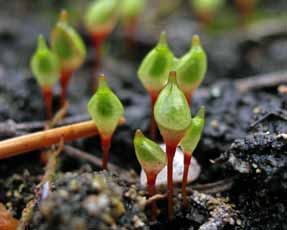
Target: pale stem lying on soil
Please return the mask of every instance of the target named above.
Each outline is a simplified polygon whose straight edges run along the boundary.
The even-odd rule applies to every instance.
[[[96,135],[98,131],[94,121],[88,121],[75,124],[57,128],[26,135],[10,139],[0,142],[0,160],[38,149],[51,146],[52,145],[58,143],[63,139],[64,142],[69,141],[75,140],[81,138],[88,137]],[[120,118],[119,125],[124,123],[124,118]]]

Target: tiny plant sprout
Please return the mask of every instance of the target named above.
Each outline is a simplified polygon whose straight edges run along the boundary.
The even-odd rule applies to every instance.
[[[96,65],[99,65],[101,57],[101,48],[103,43],[114,28],[116,24],[118,17],[118,11],[119,0],[96,0],[98,1],[93,1],[91,5],[89,6],[85,15],[84,22],[85,20],[85,26],[90,35],[92,39],[93,45],[96,51]]]
[[[101,143],[103,154],[103,161],[102,165],[103,169],[107,169],[107,165],[108,159],[111,140],[113,134],[121,117],[122,117],[124,113],[124,109],[122,104],[118,98],[111,90],[109,87],[105,76],[101,75],[99,78],[98,88],[96,92],[90,100],[88,104],[88,111],[90,115],[96,124],[101,138]]]
[[[191,97],[194,91],[198,88],[205,76],[207,68],[207,58],[204,50],[201,45],[200,39],[198,35],[194,35],[192,38],[192,45],[190,50],[182,57],[176,62],[177,81],[180,88],[184,93],[190,105],[191,103]]]
[[[156,178],[159,172],[165,167],[167,163],[165,154],[160,147],[160,146],[151,140],[145,137],[141,131],[137,129],[134,139],[134,145],[137,158],[139,162],[146,174],[147,178],[147,182],[149,191],[149,195],[150,197],[154,195],[155,193],[155,186]],[[152,206],[152,219],[154,220],[156,216],[156,205],[153,201],[151,208]]]
[[[37,49],[33,56],[32,55],[30,66],[31,64],[31,69],[36,79],[42,90],[44,98],[47,111],[47,115],[50,120],[52,113],[52,88],[60,76],[60,69],[58,59],[56,55],[48,48],[44,38],[41,34],[38,38],[38,42]]]
[[[206,25],[210,24],[212,20],[218,11],[224,6],[225,2],[225,0],[189,0],[192,7],[196,14],[196,15],[200,21],[201,22],[205,25]]]
[[[121,13],[124,26],[125,33],[125,37],[127,38],[131,38],[134,34],[137,27],[138,22],[140,14],[142,13],[145,7],[145,0],[123,0],[122,2],[121,9]]]
[[[173,216],[172,198],[173,194],[173,160],[176,148],[178,144],[182,138],[189,125],[191,121],[191,116],[189,106],[187,101],[183,93],[179,88],[176,81],[176,72],[171,70],[169,77],[168,83],[165,87],[160,93],[155,104],[154,113],[155,119],[160,131],[166,145],[167,162],[168,194],[168,216],[169,220],[172,220]]]
[[[147,90],[150,96],[151,100],[151,110],[152,114],[151,125],[151,136],[153,140],[155,137],[156,127],[154,117],[153,115],[154,105],[159,93],[166,84],[168,80],[168,75],[173,65],[174,61],[174,56],[167,44],[166,37],[166,33],[162,32],[158,43],[155,48],[150,51],[146,56],[142,62],[139,68],[138,72],[138,76],[145,89]]]
[[[182,182],[182,194],[184,207],[188,207],[188,203],[186,195],[186,187],[188,175],[188,171],[192,154],[196,147],[201,137],[202,132],[204,127],[205,120],[204,116],[205,110],[203,106],[199,109],[199,110],[194,118],[192,119],[188,129],[180,142],[180,146],[184,154],[184,170]]]
[[[80,36],[68,23],[68,14],[64,9],[60,14],[59,20],[58,21],[52,32],[51,41],[52,49],[58,57],[60,62],[61,74],[60,82],[61,84],[61,101],[63,105],[66,100],[67,89],[69,82],[70,78],[74,71],[78,69],[83,63],[86,55],[86,49],[84,44]]]

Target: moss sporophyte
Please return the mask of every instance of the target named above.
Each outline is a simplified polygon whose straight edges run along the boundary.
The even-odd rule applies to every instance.
[[[92,42],[96,52],[95,58],[96,68],[100,65],[101,53],[101,48],[103,43],[114,28],[118,19],[119,15],[119,11],[118,9],[120,0],[99,0],[97,1],[93,1],[87,9],[84,20],[86,28],[92,38]]]
[[[132,40],[137,28],[138,21],[140,16],[144,9],[146,4],[146,0],[122,0],[121,7],[121,17],[123,24],[124,29],[125,37],[127,40],[127,41]]]
[[[60,70],[59,61],[56,55],[48,48],[44,38],[42,35],[39,35],[37,48],[31,59],[30,64],[32,72],[41,88],[44,98],[47,114],[48,119],[50,119],[52,115],[52,98],[53,94],[52,89],[53,85],[56,83],[60,76]]]
[[[190,105],[191,103],[191,97],[194,92],[199,86],[203,80],[205,76],[207,68],[207,58],[204,50],[201,45],[200,39],[198,35],[194,35],[192,38],[192,44],[190,50],[182,57],[177,61],[175,69],[177,73],[177,81],[178,85],[185,95]]]
[[[141,64],[138,71],[138,75],[139,79],[149,94],[151,99],[151,109],[152,113],[151,126],[151,136],[153,140],[155,138],[155,134],[156,128],[154,119],[153,115],[154,107],[155,102],[160,92],[167,83],[168,79],[168,75],[174,63],[174,56],[167,44],[165,32],[162,32],[158,43],[154,49],[153,49],[146,55]]]
[[[192,119],[187,131],[186,132],[183,137],[179,144],[184,154],[184,170],[182,182],[182,194],[184,207],[188,207],[188,203],[186,195],[186,187],[190,162],[192,155],[199,142],[204,126],[205,120],[204,115],[205,111],[204,107],[201,107],[194,118]]]
[[[67,89],[71,75],[82,65],[85,59],[86,53],[86,49],[84,44],[79,34],[75,30],[75,29],[68,24],[68,14],[64,9],[60,14],[59,19],[52,32],[51,37],[51,44],[53,52],[58,56],[60,62],[61,74],[60,82],[61,84],[61,101],[63,105],[66,99]]]
[[[111,140],[113,134],[121,117],[122,117],[124,113],[124,109],[122,104],[116,95],[112,91],[109,87],[105,76],[101,75],[99,78],[98,89],[90,100],[88,104],[88,111],[90,115],[96,124],[101,138],[101,143],[103,154],[103,164],[102,162],[103,169],[107,169],[107,165]]]
[[[168,170],[167,168],[168,188],[168,214],[169,220],[172,220],[173,214],[172,202],[173,188],[173,160],[176,148],[178,144],[184,135],[189,126],[191,121],[191,117],[190,110],[188,103],[183,93],[179,88],[176,81],[176,71],[171,71],[169,75],[169,79],[167,84],[164,89],[160,93],[155,103],[154,112],[155,120],[159,128],[162,137],[166,145],[167,162]]]
[[[134,139],[134,145],[137,158],[142,167],[145,172],[147,179],[147,183],[149,192],[149,196],[152,197],[155,193],[155,186],[156,178],[159,172],[166,166],[167,162],[165,153],[163,151],[158,144],[147,138],[146,138],[140,130],[137,130]],[[156,216],[156,206],[155,202],[152,202],[151,206],[152,210],[152,219],[155,220]]]

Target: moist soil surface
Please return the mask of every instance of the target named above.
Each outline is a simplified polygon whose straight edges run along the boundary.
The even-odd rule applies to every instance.
[[[285,196],[287,188],[287,93],[277,91],[282,82],[262,84],[266,78],[275,78],[286,71],[287,35],[284,31],[266,28],[264,33],[252,33],[248,30],[243,37],[241,29],[211,37],[201,31],[195,20],[187,17],[185,9],[179,15],[166,17],[164,26],[169,36],[171,47],[178,56],[189,50],[191,34],[198,33],[202,34],[203,44],[207,51],[209,62],[208,73],[203,84],[193,97],[191,110],[193,115],[202,104],[206,107],[206,124],[202,138],[194,155],[203,169],[200,176],[189,188],[189,206],[187,210],[182,208],[180,188],[175,188],[175,218],[172,224],[168,223],[166,217],[166,198],[162,197],[157,202],[160,213],[156,222],[150,222],[150,211],[146,191],[138,186],[137,178],[140,168],[136,160],[132,143],[134,132],[138,127],[148,134],[150,115],[150,103],[149,98],[135,75],[140,62],[146,53],[154,46],[158,33],[139,31],[135,37],[134,48],[127,55],[123,46],[123,37],[119,28],[108,41],[110,45],[102,65],[102,71],[107,75],[111,87],[121,99],[125,107],[126,124],[118,128],[112,140],[110,161],[121,169],[131,172],[122,176],[114,172],[100,172],[97,166],[87,164],[85,160],[68,156],[64,151],[59,157],[58,173],[51,184],[51,191],[46,199],[38,197],[29,229],[203,229],[287,229],[287,201]],[[28,61],[35,47],[35,39],[38,33],[43,33],[48,36],[50,27],[56,19],[54,15],[46,15],[50,22],[46,23],[41,13],[29,14],[29,4],[22,3],[27,9],[26,13],[21,11],[21,6],[5,3],[8,8],[15,11],[19,17],[13,21],[6,13],[0,14],[0,136],[1,140],[43,129],[43,123],[37,124],[30,122],[43,121],[45,116],[40,90],[29,70]],[[34,196],[45,169],[40,162],[40,150],[35,152],[0,161],[0,202],[4,204],[14,217],[20,219],[23,208]],[[93,64],[93,52],[88,36],[80,25],[79,28],[89,49],[87,60],[83,68],[73,75],[69,90],[69,108],[67,114],[68,118],[88,119],[86,105],[93,91],[90,86]],[[67,144],[101,158],[99,137],[94,137],[73,142]],[[55,86],[54,108],[59,108],[59,87]],[[278,6],[268,5],[275,13],[285,3],[278,1]],[[250,77],[256,77],[255,84],[247,81]],[[263,26],[258,23],[256,32]],[[97,204],[95,209],[91,204]]]

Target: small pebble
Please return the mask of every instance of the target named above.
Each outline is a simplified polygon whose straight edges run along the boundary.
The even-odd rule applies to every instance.
[[[178,147],[177,149],[174,157],[173,166],[173,179],[175,183],[181,183],[183,174],[184,155],[183,153]],[[188,182],[190,182],[195,181],[198,177],[201,171],[201,168],[194,157],[192,157],[190,164],[188,176]],[[167,167],[165,167],[158,175],[156,181],[156,186],[165,185],[167,184]],[[146,187],[147,186],[146,175],[144,171],[142,169],[140,177],[140,183],[142,187]],[[165,151],[165,145],[161,144],[161,148]]]
[[[86,198],[83,202],[83,207],[87,210],[90,215],[95,216],[96,216],[106,208],[109,204],[109,198],[104,194],[98,196],[94,195],[91,195]]]

